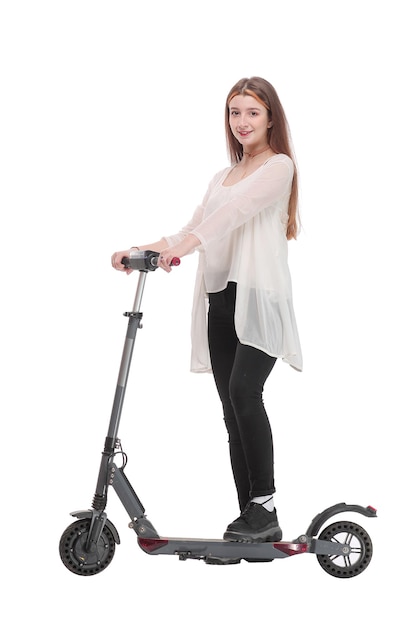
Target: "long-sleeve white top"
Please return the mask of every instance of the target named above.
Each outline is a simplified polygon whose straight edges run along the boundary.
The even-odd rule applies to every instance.
[[[223,184],[232,167],[225,168],[213,177],[202,202],[196,209],[190,221],[178,234],[164,237],[170,246],[180,242],[187,234],[193,234],[201,241],[194,293],[191,335],[192,341],[191,370],[195,372],[211,372],[207,332],[208,293],[224,290],[229,282],[237,282],[235,317],[235,328],[240,343],[255,347],[274,357],[281,358],[296,369],[302,371],[302,354],[293,306],[291,279],[288,264],[288,243],[286,237],[288,206],[294,169],[292,160],[284,154],[277,154],[267,160],[254,172],[232,186]]]

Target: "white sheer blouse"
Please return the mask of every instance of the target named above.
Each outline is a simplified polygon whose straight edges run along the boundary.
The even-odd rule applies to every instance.
[[[223,183],[232,167],[226,168],[215,175],[211,181],[202,203],[197,207],[191,220],[179,233],[165,238],[170,246],[177,243],[188,234],[194,234],[201,241],[193,302],[191,335],[192,339],[191,370],[195,372],[211,372],[207,333],[208,293],[224,290],[230,280],[237,283],[235,322],[236,331],[240,342],[257,348],[272,356],[281,358],[296,369],[302,371],[302,355],[293,307],[291,279],[287,260],[288,254],[286,234],[288,205],[293,175],[293,162],[287,155],[279,154],[270,158],[252,174],[233,185],[227,187]]]

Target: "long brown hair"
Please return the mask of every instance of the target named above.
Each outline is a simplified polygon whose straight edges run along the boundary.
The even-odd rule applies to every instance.
[[[272,124],[268,131],[268,142],[271,149],[276,153],[286,154],[292,159],[294,166],[294,173],[288,209],[287,240],[296,239],[298,228],[298,176],[295,159],[291,145],[289,128],[284,110],[274,87],[265,79],[258,77],[240,79],[231,89],[226,99],[225,116],[225,124],[227,145],[230,158],[233,164],[240,162],[243,157],[243,147],[232,133],[229,122],[229,104],[232,98],[237,95],[245,95],[252,96],[265,106],[268,112],[269,120]]]

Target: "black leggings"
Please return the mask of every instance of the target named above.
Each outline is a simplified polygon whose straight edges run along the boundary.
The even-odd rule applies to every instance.
[[[242,511],[250,499],[256,496],[273,494],[275,492],[274,479],[273,441],[269,420],[264,407],[262,396],[264,384],[277,359],[255,348],[241,344],[237,337],[234,324],[234,315],[236,295],[236,283],[228,283],[227,288],[221,292],[209,294],[208,334],[211,362],[216,385],[223,406],[224,418],[229,437],[230,458],[240,506]]]

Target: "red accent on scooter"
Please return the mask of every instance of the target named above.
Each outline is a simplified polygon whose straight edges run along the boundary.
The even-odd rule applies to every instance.
[[[151,553],[164,546],[168,544],[168,540],[164,539],[142,538],[138,538],[138,543],[141,548],[147,553]]]
[[[300,544],[284,542],[274,543],[274,548],[283,552],[290,556],[307,552],[308,546],[307,544]]]

